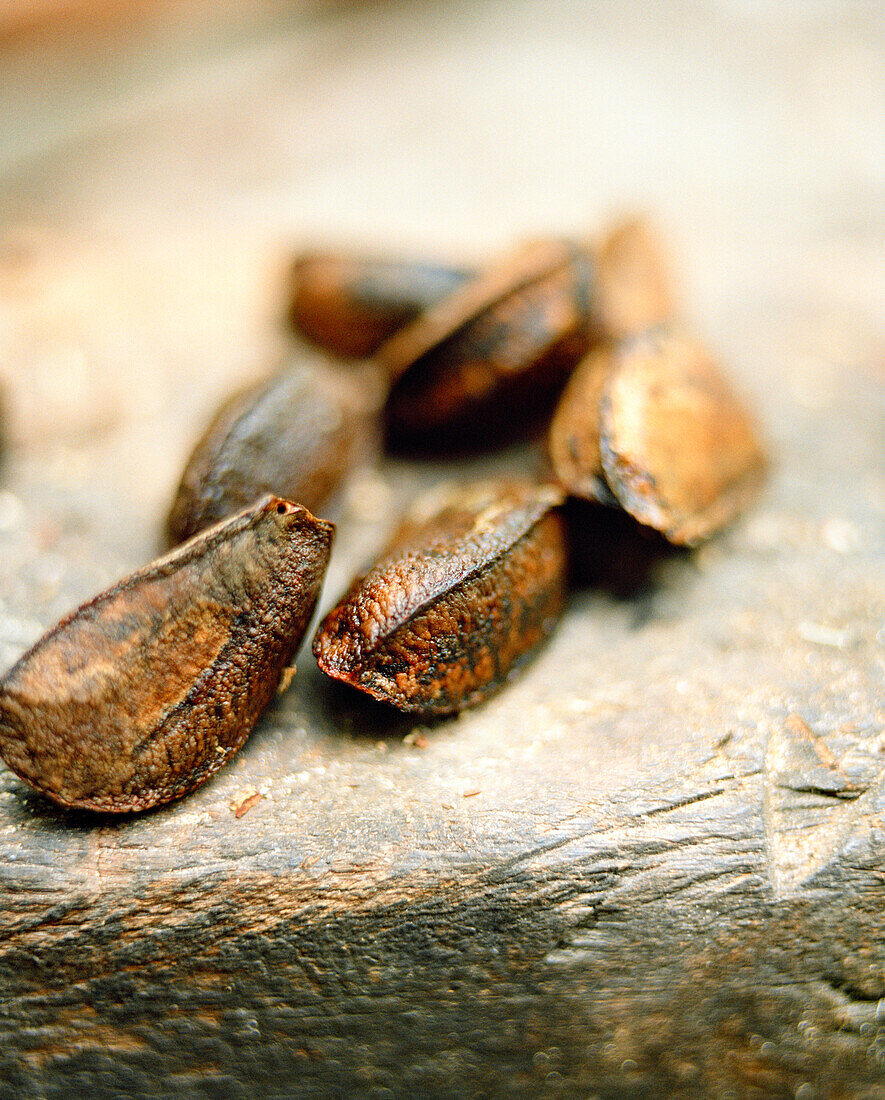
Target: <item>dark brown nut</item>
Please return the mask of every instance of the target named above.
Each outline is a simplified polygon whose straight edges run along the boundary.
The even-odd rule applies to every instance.
[[[289,315],[290,322],[297,332],[320,347],[343,358],[358,358],[372,356],[386,339],[465,282],[473,273],[468,269],[415,261],[364,257],[331,252],[309,252],[298,258],[292,268]]]
[[[672,320],[676,309],[672,278],[664,248],[656,232],[644,219],[634,217],[620,223],[604,237],[595,251],[597,274],[593,306],[598,326],[608,340],[614,340],[637,333]]]
[[[765,473],[765,457],[750,416],[721,375],[707,350],[679,329],[671,327],[653,330],[587,357],[569,381],[551,425],[549,452],[556,478],[566,491],[576,496],[605,501],[605,486],[636,520],[661,532],[671,543],[690,546],[710,536],[738,515],[758,489]]]
[[[433,714],[451,713],[480,702],[503,686],[552,630],[563,607],[566,564],[564,525],[557,509],[563,495],[551,486],[497,483],[460,491],[432,515],[416,515],[402,527],[382,561],[353,585],[341,604],[327,616],[314,638],[313,651],[322,671],[402,710]]]
[[[168,538],[175,544],[247,506],[268,492],[300,501],[313,512],[320,509],[343,478],[370,434],[369,401],[362,398],[355,381],[316,364],[301,363],[237,393],[221,407],[189,458],[167,520]]]
[[[47,634],[0,681],[0,754],[15,773],[60,805],[99,811],[138,811],[179,797],[204,782],[235,754],[274,695],[282,674],[300,644],[314,608],[330,554],[334,527],[289,501],[268,497],[252,508],[206,532],[80,607]]]
[[[520,434],[549,407],[572,368],[596,338],[588,304],[594,264],[587,250],[562,241],[540,241],[524,247],[459,289],[389,340],[377,355],[393,382],[386,409],[389,439],[394,443],[425,449],[483,445]]]

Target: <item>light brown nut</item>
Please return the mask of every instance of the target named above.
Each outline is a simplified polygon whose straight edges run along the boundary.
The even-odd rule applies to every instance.
[[[692,545],[715,533],[741,511],[762,484],[766,462],[752,419],[725,380],[707,350],[677,327],[655,329],[588,357],[572,377],[551,425],[549,452],[557,481],[572,495],[605,501],[605,486],[636,520],[661,532],[672,544]]]
[[[661,531],[673,544],[693,545],[734,519],[759,489],[767,463],[751,417],[723,377],[707,350],[680,330],[658,330],[628,342],[618,353],[617,369],[611,373],[601,402],[601,451],[606,480],[621,504],[640,522]]]
[[[330,553],[333,527],[290,501],[269,497],[250,509],[209,530],[80,607],[47,634],[0,681],[0,753],[9,767],[29,784],[63,806],[115,812],[141,810],[179,797],[205,781],[239,750],[262,711],[273,698],[280,676],[300,644],[314,608]]]
[[[591,352],[576,369],[568,381],[552,418],[548,438],[548,453],[555,478],[571,495],[593,501],[611,502],[612,496],[605,479],[601,461],[599,410],[603,392],[607,382],[612,356],[610,347],[600,347]]]
[[[563,495],[551,487],[497,482],[461,491],[431,515],[415,517],[403,526],[382,560],[352,586],[342,603],[326,617],[314,639],[314,651],[322,671],[402,710],[433,714],[450,713],[478,703],[499,689],[551,632],[561,612],[564,596],[566,556],[563,522],[556,507]]]
[[[305,362],[294,365],[233,395],[218,411],[189,458],[166,523],[170,544],[175,544],[247,506],[267,492],[302,502],[309,510],[318,511],[343,479],[370,435],[371,401],[360,396],[358,379],[342,378],[319,364]]]
[[[673,281],[664,247],[657,233],[647,221],[638,217],[631,217],[618,224],[601,241],[595,250],[597,273],[593,306],[599,328],[608,340],[616,340],[672,320],[676,311]]]

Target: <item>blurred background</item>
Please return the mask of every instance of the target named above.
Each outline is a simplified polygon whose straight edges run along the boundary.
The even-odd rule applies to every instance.
[[[885,247],[885,21],[879,0],[678,0],[668,4],[581,0],[442,0],[348,3],[290,0],[5,0],[0,9],[0,373],[8,380],[8,428],[23,480],[102,486],[115,503],[156,523],[198,425],[233,383],[267,367],[285,346],[280,324],[282,275],[293,249],[315,241],[478,261],[535,232],[592,232],[623,211],[644,210],[659,222],[672,244],[687,316],[723,354],[777,443],[825,418],[828,402],[850,372],[881,368]],[[779,408],[766,401],[772,376],[782,385]],[[784,417],[784,398],[803,415]]]

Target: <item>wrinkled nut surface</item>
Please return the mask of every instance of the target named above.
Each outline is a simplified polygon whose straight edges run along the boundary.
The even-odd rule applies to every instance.
[[[360,395],[354,379],[342,378],[318,364],[300,363],[235,394],[218,411],[189,458],[166,522],[169,541],[172,546],[246,507],[268,492],[298,501],[313,512],[319,510],[342,480],[369,436],[369,402]]]
[[[498,482],[462,490],[431,515],[415,515],[405,523],[380,562],[353,585],[341,604],[327,616],[315,636],[313,649],[322,671],[402,710],[434,714],[452,713],[482,701],[506,683],[525,658],[551,633],[563,607],[566,566],[564,524],[557,509],[563,495],[552,487]]]
[[[588,357],[572,375],[550,427],[549,452],[556,479],[570,494],[605,501],[604,485],[636,520],[661,532],[671,543],[690,546],[706,538],[736,517],[758,490],[765,472],[765,457],[751,417],[726,382],[707,350],[677,327],[652,330]]]
[[[320,347],[343,358],[358,358],[372,356],[384,341],[465,282],[473,273],[467,269],[426,262],[366,257],[343,253],[317,251],[303,254],[294,263],[291,274],[289,320],[298,333]]]
[[[573,367],[595,339],[588,302],[594,267],[588,250],[562,241],[539,241],[526,246],[461,287],[394,336],[380,350],[377,358],[393,382],[386,409],[389,436],[396,442],[425,445],[481,441],[497,427],[519,432],[557,392]]]
[[[114,812],[137,811],[177,798],[204,782],[239,750],[262,711],[273,698],[280,677],[301,642],[314,608],[330,553],[334,527],[291,502],[272,497],[203,534],[83,605],[47,634],[0,680],[0,753],[9,767],[29,784],[63,806]]]

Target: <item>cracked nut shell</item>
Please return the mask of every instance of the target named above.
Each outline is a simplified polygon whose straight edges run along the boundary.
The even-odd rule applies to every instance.
[[[548,448],[555,477],[569,494],[609,503],[613,498],[638,521],[661,532],[671,543],[690,546],[708,537],[735,518],[760,487],[767,463],[751,417],[734,393],[705,348],[679,328],[667,327],[650,331],[589,355],[569,380],[551,424]]]
[[[179,797],[202,783],[234,755],[273,696],[282,673],[299,646],[313,611],[328,561],[334,528],[292,502],[271,497],[208,531],[81,606],[47,634],[0,680],[0,755],[18,776],[62,806],[116,812],[143,810]]]
[[[327,616],[314,637],[313,650],[322,671],[402,710],[432,715],[455,712],[484,700],[509,680],[521,664],[550,635],[563,607],[566,566],[564,524],[557,508],[563,496],[555,487],[499,482],[459,490],[435,513],[414,516],[404,524],[381,561],[350,588],[342,603]]]

